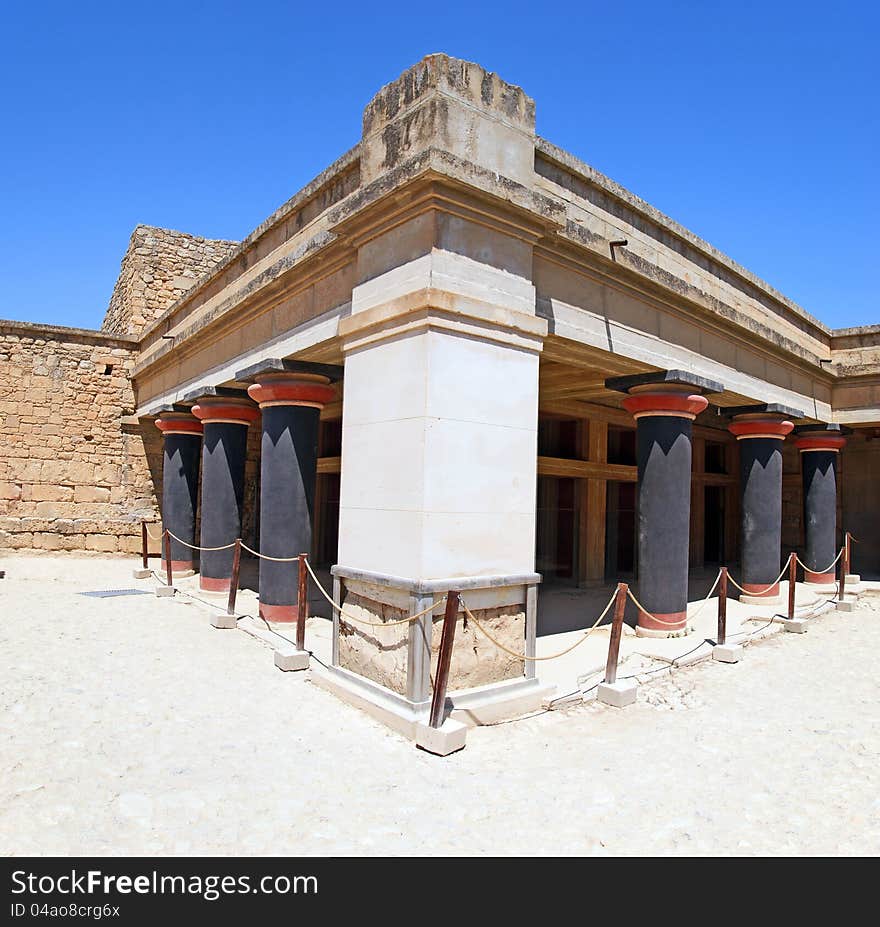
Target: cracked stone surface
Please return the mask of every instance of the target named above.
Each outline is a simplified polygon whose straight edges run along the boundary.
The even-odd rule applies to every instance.
[[[244,632],[214,630],[202,606],[147,595],[93,600],[76,593],[100,588],[152,588],[152,582],[131,580],[132,561],[39,557],[4,559],[7,577],[0,582],[0,646],[4,655],[0,741],[0,852],[7,855],[218,854],[873,854],[880,852],[880,731],[877,718],[880,597],[864,596],[853,614],[830,612],[812,622],[806,635],[780,635],[747,648],[742,662],[730,667],[710,661],[643,680],[637,704],[621,711],[582,701],[558,711],[469,732],[465,750],[443,759],[429,755],[297,675],[276,671],[269,647]]]

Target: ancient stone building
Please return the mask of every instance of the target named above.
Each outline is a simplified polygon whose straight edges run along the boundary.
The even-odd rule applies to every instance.
[[[587,585],[635,577],[645,610],[637,616],[641,634],[684,631],[688,571],[709,564],[738,564],[748,589],[772,582],[788,550],[798,550],[811,568],[804,578],[820,586],[845,530],[859,537],[853,568],[867,576],[880,576],[880,326],[833,331],[745,269],[583,162],[535,134],[535,104],[523,91],[474,64],[433,54],[381,89],[364,110],[362,140],[236,245],[141,226],[134,231],[101,333],[0,322],[1,538],[6,547],[132,551],[142,518],[159,515],[177,536],[208,548],[240,537],[279,558],[310,549],[314,561],[334,568],[337,598],[379,622],[415,614],[450,587],[464,590],[472,607],[512,649],[533,647],[541,581]],[[339,621],[333,651],[339,682],[405,719],[427,699],[437,638],[430,618],[369,633]],[[453,667],[453,684],[530,687],[529,667],[473,640],[475,660]],[[175,540],[171,559],[177,571],[198,570],[203,590],[220,592],[229,585],[229,552],[195,554]],[[269,621],[290,620],[296,596],[289,569],[262,563],[260,606]]]

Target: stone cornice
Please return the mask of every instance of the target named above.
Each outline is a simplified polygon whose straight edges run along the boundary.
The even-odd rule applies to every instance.
[[[171,319],[184,307],[190,305],[194,307],[200,304],[203,294],[207,287],[251,251],[263,237],[283,223],[289,216],[330,185],[338,177],[356,168],[360,151],[359,143],[333,163],[282,205],[245,238],[228,258],[217,265],[210,272],[199,279],[195,285],[173,304],[151,325],[142,334],[141,341],[145,342],[155,337],[156,333],[166,330]]]
[[[701,254],[722,266],[750,285],[762,291],[786,311],[791,313],[827,338],[837,333],[773,287],[719,250],[617,183],[568,152],[540,137],[536,137],[535,152],[573,174],[585,183],[596,188],[625,205],[640,217],[685,243]]]
[[[12,320],[0,319],[0,334],[12,334],[23,337],[38,338],[48,338],[56,340],[86,341],[101,345],[112,345],[136,351],[138,339],[132,336],[109,334],[96,330],[78,328]]]

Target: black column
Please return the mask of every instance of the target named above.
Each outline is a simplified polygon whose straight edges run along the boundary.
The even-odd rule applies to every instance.
[[[834,567],[829,571],[823,572],[837,555],[836,541],[837,493],[836,468],[838,455],[836,451],[824,450],[813,450],[801,452],[802,464],[805,537],[805,552],[804,561],[809,569],[806,578],[806,582],[831,583],[835,582]]]
[[[320,409],[302,406],[279,405],[264,408],[261,453],[260,549],[263,554],[279,557],[289,557],[311,552]],[[268,621],[295,621],[297,596],[297,564],[260,560],[260,612]]]
[[[837,456],[845,444],[844,429],[837,424],[798,426],[796,445],[801,454],[805,551],[803,559],[806,566],[806,582],[829,585],[836,581],[837,533]]]
[[[244,478],[248,426],[236,423],[207,421],[204,426],[200,547],[220,547],[231,543],[241,536]],[[232,571],[233,549],[201,552],[200,587],[206,591],[227,591]]]
[[[643,613],[639,616],[639,626],[644,629],[669,632],[685,628],[688,593],[691,470],[692,464],[692,421],[686,418],[651,415],[637,420],[638,502],[638,577],[639,599],[646,610],[669,624],[659,624]]]
[[[201,517],[200,548],[225,548],[221,550],[205,550],[201,551],[200,588],[207,592],[227,592],[230,584],[234,551],[230,545],[241,536],[241,530],[248,426],[259,417],[259,410],[241,393],[229,397],[227,389],[220,393],[217,387],[213,395],[201,396],[192,411],[204,424],[201,495]]]
[[[202,425],[191,416],[174,416],[164,415],[156,421],[164,437],[163,462],[162,508],[163,529],[167,529],[173,536],[170,541],[172,569],[176,573],[186,573],[192,571],[197,558],[193,549],[186,544],[195,545],[195,528],[202,432]],[[162,569],[165,570],[165,547],[162,543]]]
[[[772,438],[752,438],[740,441],[741,535],[742,586],[749,592],[762,591],[777,579],[780,570],[782,506],[782,441]]]
[[[722,392],[723,385],[687,371],[671,370],[608,379],[605,387],[628,393],[621,405],[636,419],[638,488],[637,515],[638,528],[637,571],[638,596],[641,606],[636,630],[639,635],[661,637],[686,633],[689,571],[690,509],[692,467],[692,424],[697,415],[707,409],[708,402],[701,392]]]
[[[327,376],[313,368],[291,371],[284,368],[295,363],[278,361],[266,370],[254,371],[256,382],[248,388],[249,396],[260,404],[262,415],[260,531],[260,551],[262,555],[287,559],[311,553],[320,415],[321,408],[336,396]],[[297,618],[298,568],[297,563],[260,559],[260,615],[269,622],[291,622]]]

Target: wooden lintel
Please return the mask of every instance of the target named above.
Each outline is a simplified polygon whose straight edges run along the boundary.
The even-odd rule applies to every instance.
[[[318,458],[317,465],[317,474],[330,474],[341,473],[341,456],[325,457]]]
[[[631,482],[637,481],[637,467],[617,464],[597,463],[592,461],[576,460],[572,459],[538,456],[537,461],[538,475],[586,479],[609,480]]]

